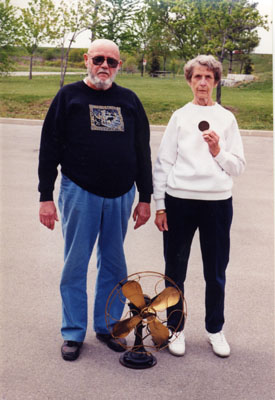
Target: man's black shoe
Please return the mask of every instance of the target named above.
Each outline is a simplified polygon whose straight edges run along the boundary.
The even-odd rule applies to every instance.
[[[83,342],[80,342],[65,340],[61,348],[61,352],[63,359],[69,361],[73,361],[77,359],[80,353],[80,349],[82,346]]]
[[[112,335],[110,334],[106,334],[96,333],[96,338],[102,342],[106,343],[109,348],[117,352],[124,352],[126,349],[127,342],[126,341],[124,338],[120,338],[114,339]]]

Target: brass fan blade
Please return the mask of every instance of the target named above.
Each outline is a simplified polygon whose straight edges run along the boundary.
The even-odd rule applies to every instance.
[[[149,323],[149,327],[153,341],[156,344],[154,345],[160,346],[165,343],[166,343],[169,337],[169,332],[168,328],[155,318]]]
[[[127,281],[122,287],[122,292],[126,298],[130,300],[130,302],[140,309],[144,308],[146,305],[141,287],[139,283],[135,281]]]
[[[125,337],[130,333],[132,329],[134,329],[137,324],[142,320],[142,317],[139,315],[137,315],[124,320],[123,320],[119,322],[114,325],[112,333],[114,337],[118,337],[121,338]]]
[[[152,308],[157,311],[163,311],[169,307],[170,307],[178,303],[180,296],[179,291],[173,287],[167,287],[155,298],[149,307]]]

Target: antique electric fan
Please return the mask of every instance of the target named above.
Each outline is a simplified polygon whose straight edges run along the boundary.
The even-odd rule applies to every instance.
[[[177,331],[185,314],[175,306],[181,302],[185,306],[185,302],[182,293],[175,283],[169,278],[157,272],[147,271],[133,274],[121,281],[113,290],[108,299],[105,312],[106,322],[108,328],[115,339],[124,338],[134,331],[135,341],[132,347],[125,346],[126,351],[120,358],[121,364],[129,368],[140,369],[149,368],[155,365],[157,361],[155,357],[144,348],[147,347],[157,350],[167,347],[169,338],[171,334]],[[113,302],[118,300],[126,304],[128,299],[129,310],[125,309],[126,313],[118,322],[111,314]],[[170,316],[174,312],[181,312],[181,317],[179,323],[176,329],[169,329],[167,314]],[[147,291],[150,295],[144,294],[143,289]],[[156,282],[152,286],[152,279]]]

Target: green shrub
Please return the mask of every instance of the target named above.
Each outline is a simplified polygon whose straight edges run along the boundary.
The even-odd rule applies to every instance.
[[[68,59],[69,59],[70,62],[82,62],[83,64],[83,51],[82,49],[74,48],[70,50]]]
[[[54,60],[56,58],[56,54],[54,53],[56,53],[54,49],[49,48],[49,49],[46,50],[43,56],[45,57],[43,58],[47,61]]]
[[[44,65],[46,66],[53,67],[61,67],[61,60],[52,60],[50,61],[45,61]]]
[[[125,62],[124,62],[122,67],[124,72],[131,73],[136,73],[138,70],[137,61],[135,57],[131,56],[127,58]]]

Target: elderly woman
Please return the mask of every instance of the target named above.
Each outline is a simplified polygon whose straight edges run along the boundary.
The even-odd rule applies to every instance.
[[[230,356],[230,349],[222,330],[224,323],[225,272],[229,260],[230,230],[233,212],[232,205],[232,176],[237,176],[244,171],[245,161],[240,133],[234,115],[212,100],[212,92],[221,79],[222,68],[221,63],[211,56],[201,55],[187,63],[184,69],[185,77],[194,95],[193,101],[174,112],[168,124],[161,143],[154,169],[154,198],[156,202],[156,214],[155,223],[159,230],[163,232],[164,242],[165,274],[174,281],[183,292],[192,240],[198,228],[203,264],[203,271],[206,284],[205,305],[205,325],[209,341],[215,354],[221,357]],[[183,308],[179,302],[174,308],[168,309],[168,323],[172,334],[168,347],[171,354],[182,357],[185,352],[184,320],[180,323],[182,312],[176,311]],[[176,328],[180,333],[173,332]]]

